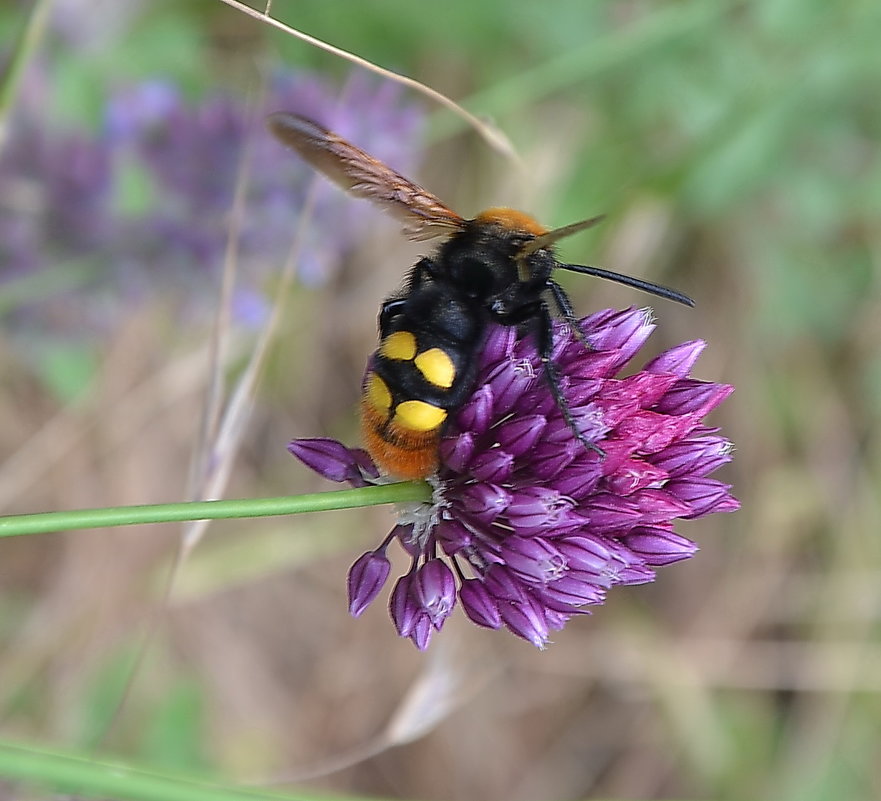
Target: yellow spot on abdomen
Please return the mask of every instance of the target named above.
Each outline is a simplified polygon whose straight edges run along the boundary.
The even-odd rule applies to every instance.
[[[531,216],[518,210],[505,207],[493,207],[482,212],[474,219],[479,223],[491,224],[496,223],[509,230],[520,231],[537,236],[549,231]]]
[[[408,361],[413,359],[416,354],[417,347],[415,337],[411,332],[405,331],[398,331],[391,334],[382,341],[379,350],[380,355],[391,360],[399,360]]]
[[[441,388],[448,388],[452,386],[456,372],[455,367],[449,355],[440,348],[432,348],[417,355],[414,362],[416,367],[429,382]]]
[[[440,426],[447,416],[447,412],[443,409],[421,400],[409,400],[401,403],[396,407],[393,422],[405,428],[415,431],[430,431]]]
[[[375,373],[370,373],[367,378],[364,389],[364,395],[371,406],[378,411],[387,412],[391,406],[392,400],[391,393],[386,383]]]

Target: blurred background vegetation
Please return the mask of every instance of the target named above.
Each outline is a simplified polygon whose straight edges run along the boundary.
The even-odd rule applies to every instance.
[[[231,252],[239,274],[221,376],[230,389],[241,379],[304,211],[308,174],[279,148],[265,157],[288,177],[240,166],[266,145],[260,118],[273,99],[278,74],[308,84],[304,101],[468,216],[488,205],[515,204],[554,226],[605,211],[604,226],[563,244],[562,256],[669,283],[697,299],[695,311],[657,301],[652,353],[686,338],[710,342],[695,374],[738,386],[735,395],[711,418],[737,445],[736,459],[722,473],[744,505],[737,514],[681,526],[702,548],[695,559],[662,572],[655,586],[618,589],[594,616],[571,622],[543,654],[508,634],[474,630],[456,615],[425,656],[396,636],[380,603],[355,622],[346,614],[344,578],[349,562],[389,529],[388,509],[217,524],[178,562],[180,532],[166,526],[19,538],[0,544],[0,730],[3,736],[111,751],[160,767],[201,770],[229,781],[305,775],[360,749],[370,754],[346,768],[296,784],[346,793],[434,799],[743,798],[813,801],[881,798],[881,455],[876,427],[881,393],[881,227],[880,4],[863,0],[771,0],[735,2],[445,2],[275,3],[276,18],[444,92],[500,128],[519,152],[520,165],[498,153],[458,119],[413,91],[395,88],[217,2],[92,3],[56,0],[40,46],[28,57],[19,95],[4,117],[0,176],[0,502],[5,513],[180,500],[199,492],[215,455],[231,468],[226,497],[276,495],[328,488],[285,454],[292,436],[356,436],[354,407],[379,303],[422,249],[367,205],[319,194],[301,241],[299,277],[284,291],[284,311],[237,450],[206,451],[200,435],[212,378],[209,345],[230,229],[243,231]],[[574,277],[565,281],[580,311],[648,302],[625,288]],[[158,84],[191,138],[177,150],[152,130]],[[30,3],[0,6],[0,42],[13,43],[23,30]],[[145,139],[113,139],[112,110],[149,131]],[[417,715],[405,700],[413,686],[427,692]],[[250,179],[255,190],[237,205],[233,187]],[[205,223],[198,242],[180,234]]]

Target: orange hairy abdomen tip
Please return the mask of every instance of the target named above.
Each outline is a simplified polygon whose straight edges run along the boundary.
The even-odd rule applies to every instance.
[[[547,233],[548,229],[529,215],[516,209],[504,207],[495,207],[484,210],[474,219],[479,223],[490,224],[494,223],[511,230],[522,231],[537,236]]]
[[[420,433],[405,430],[397,426],[387,424],[387,418],[373,407],[366,400],[362,399],[361,406],[361,435],[365,449],[382,472],[404,479],[418,479],[425,478],[433,473],[438,465],[439,430]]]

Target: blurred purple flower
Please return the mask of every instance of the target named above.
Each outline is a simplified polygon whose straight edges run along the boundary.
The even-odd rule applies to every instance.
[[[423,116],[418,107],[404,102],[399,88],[356,73],[341,91],[310,75],[284,74],[272,78],[260,109],[232,93],[215,93],[191,104],[173,84],[160,80],[120,87],[108,98],[100,131],[92,135],[63,129],[53,120],[41,119],[45,111],[38,102],[24,102],[12,122],[6,146],[0,154],[0,292],[17,280],[39,289],[24,295],[12,319],[44,334],[83,335],[105,330],[131,311],[131,302],[160,295],[182,299],[185,312],[211,312],[228,241],[235,188],[246,158],[247,187],[236,252],[240,273],[240,295],[234,306],[244,324],[258,322],[268,306],[260,302],[264,285],[284,265],[314,173],[280,146],[265,130],[264,117],[271,111],[290,110],[306,114],[357,138],[358,143],[404,172],[412,172],[419,155]],[[315,209],[300,252],[297,275],[306,283],[320,283],[331,277],[335,265],[359,243],[371,221],[371,210],[348,201],[331,187],[317,186]]]
[[[494,326],[484,347],[475,393],[453,420],[441,443],[441,466],[433,479],[433,502],[399,510],[399,523],[379,548],[360,557],[349,574],[350,611],[357,617],[377,595],[390,572],[385,550],[395,538],[412,557],[411,570],[394,584],[389,613],[399,633],[424,649],[458,603],[477,626],[506,628],[540,648],[573,615],[604,601],[608,588],[654,580],[655,568],[691,557],[698,547],[673,531],[673,521],[738,509],[727,484],[705,477],[730,459],[731,444],[701,421],[734,390],[728,385],[700,381],[687,377],[705,343],[693,340],[667,351],[627,378],[613,377],[631,360],[654,328],[647,310],[601,311],[581,321],[590,351],[562,324],[556,324],[554,355],[573,414],[604,455],[585,449],[573,436],[551,396],[532,341],[518,340],[512,327]],[[360,486],[376,481],[377,472],[365,452],[328,439],[298,439],[288,449],[323,477]]]
[[[105,212],[111,189],[111,171],[110,154],[99,142],[79,133],[56,138],[36,125],[22,124],[9,139],[0,157],[0,279],[40,267],[65,253],[78,256],[106,245],[109,232]]]

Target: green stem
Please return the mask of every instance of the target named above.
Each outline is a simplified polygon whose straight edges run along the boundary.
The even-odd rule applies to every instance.
[[[122,801],[327,801],[341,796],[330,796],[325,792],[300,790],[293,794],[215,784],[188,775],[159,773],[116,761],[100,761],[72,752],[63,752],[28,746],[12,741],[0,741],[0,776],[23,782],[30,786],[45,787],[87,798],[113,798]]]
[[[44,33],[52,0],[38,0],[32,7],[30,17],[16,43],[5,72],[0,78],[0,147],[2,147],[5,134],[5,127],[8,115],[17,98],[26,65],[34,53]]]
[[[52,752],[0,740],[0,776],[87,797],[123,799],[127,801],[290,801],[316,798],[313,794],[302,793],[297,796],[209,784],[187,776],[159,774],[117,763],[98,762],[79,755]]]
[[[431,488],[424,482],[403,482],[394,484],[370,486],[361,488],[294,496],[115,507],[54,512],[0,517],[0,537],[7,537],[79,529],[150,523],[174,522],[198,520],[273,516],[342,509],[393,503],[431,501]]]

